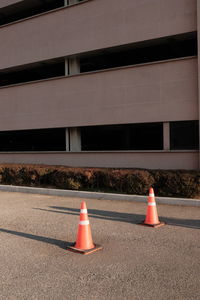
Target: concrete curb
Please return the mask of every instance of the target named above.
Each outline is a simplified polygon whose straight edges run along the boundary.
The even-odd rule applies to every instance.
[[[67,197],[86,198],[104,200],[108,200],[136,202],[147,202],[147,196],[130,195],[124,194],[117,194],[97,192],[80,191],[68,190],[53,189],[43,188],[28,187],[20,186],[4,185],[0,185],[0,191],[16,192],[25,193],[39,194],[46,195],[62,196]],[[162,204],[176,205],[189,206],[200,206],[200,199],[175,198],[160,197],[156,197],[156,202]]]

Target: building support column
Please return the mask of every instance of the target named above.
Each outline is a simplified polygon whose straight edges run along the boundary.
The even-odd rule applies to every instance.
[[[65,149],[66,151],[70,151],[70,143],[69,132],[69,128],[66,128],[65,131],[65,145],[66,145]]]
[[[69,0],[69,5],[71,5],[75,4],[79,2],[79,0]]]
[[[198,48],[198,97],[199,113],[199,166],[196,167],[200,169],[200,1],[198,0],[197,1],[197,32]]]
[[[80,73],[80,61],[78,57],[74,57],[76,58],[69,58],[68,61],[68,69],[69,75],[75,75]]]
[[[75,152],[80,152],[81,150],[81,133],[80,129],[75,127],[76,128],[69,128],[70,136],[70,151]]]
[[[66,151],[78,152],[81,151],[81,134],[80,129],[75,127],[76,128],[66,128],[66,135],[65,133],[66,139]],[[79,58],[75,57],[73,58],[66,58],[65,61],[65,76],[75,75],[80,73],[80,63]]]
[[[64,0],[64,5],[66,6],[75,4],[79,2],[78,0]]]
[[[80,73],[80,61],[78,57],[74,57],[76,58],[65,58],[65,76],[75,75]]]
[[[163,125],[163,150],[170,150],[170,126],[169,122],[164,122]]]

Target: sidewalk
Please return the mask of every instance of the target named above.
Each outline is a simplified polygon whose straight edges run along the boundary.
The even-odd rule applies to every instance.
[[[75,197],[92,199],[105,200],[113,200],[133,202],[147,202],[147,196],[132,195],[122,194],[104,193],[100,192],[78,191],[70,190],[52,189],[44,188],[26,187],[20,186],[4,185],[0,185],[0,191],[18,192],[23,193],[39,194],[44,195],[49,195],[69,197]],[[175,198],[167,197],[157,197],[156,195],[156,202],[159,204],[177,205],[188,206],[200,206],[200,199]]]

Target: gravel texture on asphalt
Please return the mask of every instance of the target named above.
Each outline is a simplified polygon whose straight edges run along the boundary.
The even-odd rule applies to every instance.
[[[104,200],[86,199],[92,232],[93,241],[103,246],[103,250],[86,256],[66,251],[66,247],[69,242],[75,242],[79,219],[80,202],[84,199],[5,192],[0,192],[0,299],[76,299],[85,300],[99,299],[168,300],[198,300],[200,292],[200,207],[190,207],[159,205],[158,208],[160,220],[165,221],[168,225],[155,229],[137,225],[145,218],[146,204]]]

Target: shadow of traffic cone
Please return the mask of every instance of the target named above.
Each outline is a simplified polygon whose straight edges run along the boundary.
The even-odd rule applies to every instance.
[[[86,203],[83,201],[81,204],[80,217],[80,221],[79,221],[77,237],[76,242],[72,245],[67,247],[67,250],[83,254],[89,254],[91,253],[102,249],[103,248],[98,245],[95,245],[93,242],[92,237],[91,230],[88,217]]]
[[[153,188],[150,188],[149,193],[148,201],[147,212],[145,220],[141,225],[149,226],[152,227],[156,228],[166,224],[164,222],[160,222],[158,216],[156,204],[155,199],[154,192]]]

